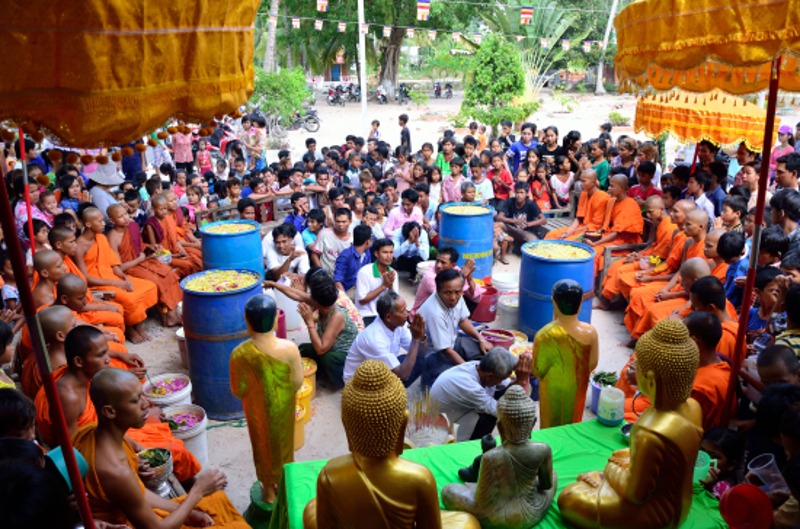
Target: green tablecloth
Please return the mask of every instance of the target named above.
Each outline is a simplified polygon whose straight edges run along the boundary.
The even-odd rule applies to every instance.
[[[576,424],[533,432],[532,440],[549,444],[553,453],[553,465],[558,477],[558,491],[576,480],[578,474],[593,470],[602,470],[613,451],[625,447],[618,429],[606,427],[593,420]],[[481,453],[479,440],[434,447],[408,450],[403,453],[403,458],[419,463],[430,469],[436,480],[439,491],[448,483],[459,481],[456,470],[471,463],[474,457]],[[302,514],[306,503],[315,496],[317,476],[327,462],[322,460],[287,464],[284,469],[283,488],[280,492],[282,501],[285,497],[290,529],[302,529]],[[718,503],[714,497],[696,486],[693,504],[688,518],[680,529],[696,529],[727,528],[718,511]],[[546,529],[568,527],[561,518],[555,499],[547,515],[536,527]]]

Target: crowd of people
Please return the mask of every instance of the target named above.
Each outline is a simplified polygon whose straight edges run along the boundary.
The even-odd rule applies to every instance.
[[[740,306],[754,230],[754,208],[761,160],[742,143],[731,160],[712,142],[699,142],[695,164],[665,164],[658,144],[612,134],[612,127],[604,124],[591,140],[572,130],[560,141],[557,127],[503,122],[496,137],[475,122],[463,136],[450,131],[414,150],[408,115],[399,116],[396,145],[374,120],[367,139],[348,134],[342,144],[319,148],[312,137],[297,162],[287,150],[268,165],[264,118],[254,114],[232,123],[236,137],[226,155],[182,123],[119,150],[67,152],[26,139],[5,145],[3,162],[18,234],[27,253],[28,278],[14,277],[5,243],[0,253],[3,311],[0,315],[1,364],[12,364],[14,377],[0,373],[0,440],[7,469],[19,469],[18,444],[36,439],[46,448],[56,445],[53,422],[34,358],[31,333],[22,318],[17,281],[29,281],[70,433],[92,468],[86,484],[95,514],[107,523],[154,527],[156,515],[191,525],[244,523],[222,491],[226,477],[217,471],[205,471],[148,404],[140,387],[148,366],[125,345],[150,340],[143,324],[150,312],[165,326],[181,325],[176,308],[181,299],[180,279],[202,269],[200,226],[214,219],[240,218],[259,221],[272,228],[262,240],[266,276],[264,286],[296,301],[310,338],[299,350],[318,363],[321,383],[335,390],[344,386],[366,359],[383,361],[407,388],[419,379],[459,426],[458,440],[478,439],[495,428],[498,397],[515,371],[516,382],[529,391],[530,357],[495,349],[475,329],[470,316],[482,298],[484,278],[475,277],[475,263],[438,240],[442,206],[456,201],[493,207],[495,259],[503,264],[529,240],[579,240],[594,248],[599,310],[623,310],[631,347],[662,318],[682,319],[702,354],[693,396],[703,408],[704,449],[719,461],[704,485],[716,494],[748,478],[746,462],[763,453],[774,454],[790,487],[797,488],[800,330],[800,159],[790,127],[781,127],[777,149],[769,158],[768,212],[761,235],[754,306]],[[190,495],[181,505],[163,501],[140,489],[141,469],[129,450],[169,446],[178,478]],[[749,311],[746,364],[733,402],[726,402],[741,310]],[[626,393],[626,418],[633,422],[649,404],[637,391],[636,354],[620,371],[618,387]],[[781,520],[797,524],[800,518],[795,497],[772,495]],[[50,476],[19,473],[28,488],[42,489]],[[557,230],[546,229],[549,216],[575,216],[571,223]],[[413,302],[399,295],[400,280],[417,285]],[[733,428],[723,428],[723,412],[729,404]],[[416,268],[425,260],[436,264],[419,277]],[[26,152],[27,181],[21,169],[21,148]],[[635,252],[615,246],[641,244]],[[157,258],[171,253],[169,263]]]

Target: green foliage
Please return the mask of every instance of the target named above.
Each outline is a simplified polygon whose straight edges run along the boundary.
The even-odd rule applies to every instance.
[[[470,117],[460,112],[456,114],[450,114],[447,116],[448,120],[454,128],[462,128],[466,127],[467,123]]]
[[[617,86],[614,82],[607,82],[602,83],[604,88],[607,93],[616,93],[617,91]]]
[[[575,109],[578,103],[577,99],[564,93],[560,91],[553,91],[552,97],[561,107],[561,111],[565,113],[572,113]]]
[[[602,387],[612,387],[616,384],[617,380],[617,376],[615,372],[601,371],[595,372],[592,376],[592,381]]]
[[[427,92],[423,88],[416,87],[409,91],[409,96],[412,102],[416,105],[418,109],[422,106],[426,105],[429,99]]]
[[[295,112],[302,111],[302,104],[309,94],[304,75],[302,69],[284,70],[274,73],[266,73],[261,67],[255,67],[254,91],[251,97],[250,103],[260,108],[266,115],[282,117],[284,121],[290,121]]]
[[[615,126],[630,126],[630,118],[616,111],[610,112],[608,117],[611,124]]]

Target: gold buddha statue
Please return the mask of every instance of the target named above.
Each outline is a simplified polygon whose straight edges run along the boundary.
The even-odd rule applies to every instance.
[[[502,444],[484,453],[481,460],[477,484],[448,484],[442,491],[442,501],[447,508],[466,511],[476,516],[484,529],[528,529],[543,519],[549,508],[557,488],[552,463],[552,453],[548,444],[531,442],[530,437],[536,421],[536,411],[534,403],[521,386],[514,385],[499,399],[497,407],[498,423]]]
[[[579,475],[577,482],[566,487],[558,497],[558,505],[564,519],[580,528],[658,529],[679,527],[686,518],[691,507],[693,472],[703,432],[701,407],[690,395],[699,362],[699,353],[684,324],[674,320],[662,320],[653,329],[642,336],[636,344],[638,389],[651,400],[652,406],[639,417],[631,432],[629,449],[614,451],[603,472],[591,472]]]
[[[406,391],[400,379],[381,361],[367,360],[359,366],[353,377],[345,387],[342,396],[342,418],[351,453],[331,459],[322,470],[317,480],[317,497],[308,503],[303,515],[305,529],[332,529],[336,528],[383,529],[441,528],[480,529],[478,521],[469,514],[440,511],[436,484],[432,474],[426,467],[400,458],[408,416]]]

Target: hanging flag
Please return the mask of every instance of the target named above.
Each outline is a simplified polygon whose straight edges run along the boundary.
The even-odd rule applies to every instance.
[[[561,42],[561,46],[563,51],[568,51],[570,48],[570,41],[567,39],[562,39]]]
[[[417,20],[422,21],[428,21],[430,13],[430,8],[431,0],[417,0]]]
[[[414,28],[412,27],[408,27],[406,30],[406,34],[407,38],[414,38],[415,32]]]
[[[455,32],[452,32],[452,41],[453,43],[457,43],[459,42],[461,37],[461,33],[457,31],[453,31]]]
[[[547,48],[549,43],[549,39],[547,38],[540,38],[540,44],[542,48]]]
[[[437,31],[435,30],[428,30],[428,36],[429,40],[434,40],[436,39]]]
[[[328,10],[328,0],[317,0],[317,11],[323,12],[327,12]]]
[[[522,6],[520,12],[520,25],[532,25],[532,19],[534,10],[532,6]]]
[[[390,37],[392,31],[392,27],[387,25],[383,26],[383,37],[386,38]]]
[[[299,29],[300,27],[300,18],[298,17],[293,17],[292,20],[292,28],[295,29]]]
[[[346,31],[346,26],[348,25],[344,22],[338,22],[338,32],[342,33]]]
[[[314,24],[315,30],[320,31],[323,29],[323,20],[321,19],[316,19]]]
[[[516,38],[517,41],[520,42],[525,38],[523,35],[517,35]]]
[[[582,42],[583,51],[588,54],[591,50],[592,45],[591,41],[590,41],[587,40]]]
[[[369,25],[365,23],[360,25],[360,33],[365,35],[368,33]]]
[[[476,33],[473,35],[473,39],[475,43],[476,44],[480,44],[482,39],[482,35],[480,33]]]
[[[270,15],[269,18],[269,23],[273,28],[277,26],[277,15]]]
[[[602,50],[606,50],[606,46],[605,42],[601,41],[597,43],[599,44],[599,46]]]

